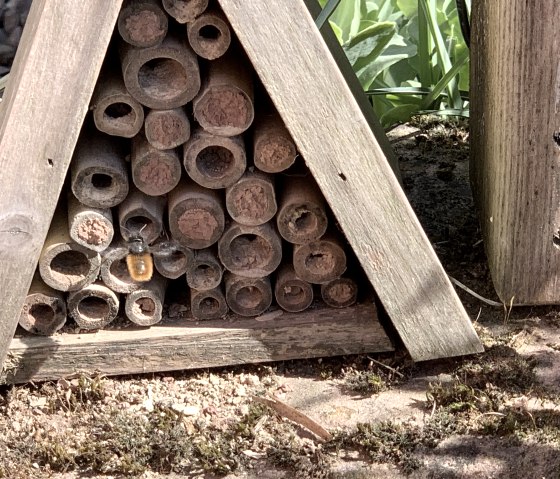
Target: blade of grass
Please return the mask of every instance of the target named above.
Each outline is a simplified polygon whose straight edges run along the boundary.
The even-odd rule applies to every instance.
[[[424,107],[427,108],[441,95],[444,89],[446,89],[453,80],[463,66],[469,59],[469,54],[468,50],[465,50],[451,67],[447,71],[434,87],[429,95],[424,99]],[[453,89],[453,93],[458,95],[458,101],[454,96],[452,102],[456,109],[462,109],[463,100],[457,87]]]
[[[425,15],[431,35],[434,40],[438,61],[444,75],[453,67],[447,51],[445,43],[437,22],[436,3],[435,1],[425,0],[419,0],[419,4]],[[458,83],[453,75],[446,85],[453,108],[461,108],[462,104],[458,88]]]
[[[432,47],[431,46],[431,40],[426,16],[423,9],[421,8],[420,4],[422,0],[418,0],[418,47],[419,68],[418,75],[422,87],[429,88],[432,84],[431,59],[430,61]]]

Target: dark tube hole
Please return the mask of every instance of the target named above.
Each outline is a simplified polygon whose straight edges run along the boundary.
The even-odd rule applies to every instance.
[[[117,102],[110,105],[105,109],[105,115],[112,119],[119,119],[127,116],[132,113],[132,108],[129,104],[121,102]]]
[[[96,173],[92,175],[91,182],[93,187],[97,189],[106,189],[111,187],[112,186],[113,178],[109,175],[100,173]]]
[[[82,316],[86,318],[95,319],[100,319],[104,318],[108,316],[110,312],[110,308],[108,304],[104,299],[94,296],[90,296],[85,298],[81,300],[78,306],[78,313]]]
[[[221,36],[221,32],[218,28],[213,25],[204,25],[199,31],[199,36],[205,40],[212,41],[218,40]]]

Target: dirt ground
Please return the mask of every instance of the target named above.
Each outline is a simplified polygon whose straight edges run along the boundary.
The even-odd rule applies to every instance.
[[[469,478],[560,478],[560,314],[558,308],[515,308],[511,311],[488,306],[461,290],[457,291],[487,348],[484,355],[413,364],[403,350],[391,355],[350,356],[191,372],[180,372],[121,378],[73,378],[52,383],[3,388],[0,397],[0,477],[48,477],[72,479],[78,477],[212,477],[273,479],[288,478]],[[424,121],[396,128],[390,135],[400,162],[405,190],[447,272],[486,298],[496,300],[490,279],[468,181],[468,135],[465,125]],[[301,417],[279,414],[257,399],[271,394],[318,423],[333,436],[324,442],[304,427]]]

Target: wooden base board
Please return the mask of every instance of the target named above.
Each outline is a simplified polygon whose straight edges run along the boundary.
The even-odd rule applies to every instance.
[[[378,320],[375,306],[371,303],[338,310],[323,307],[296,314],[284,313],[274,319],[271,315],[248,319],[237,317],[224,321],[193,322],[182,320],[167,320],[159,325],[144,329],[133,327],[117,330],[103,330],[93,333],[61,334],[50,337],[28,336],[13,339],[5,363],[0,383],[20,383],[30,381],[54,380],[81,372],[89,374],[116,375],[212,367],[250,363],[373,352],[385,352],[395,350]]]

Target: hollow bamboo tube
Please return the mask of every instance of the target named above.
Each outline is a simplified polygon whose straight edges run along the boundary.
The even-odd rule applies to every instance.
[[[223,273],[223,267],[213,249],[205,249],[195,251],[193,260],[190,264],[186,272],[186,279],[188,286],[192,289],[199,291],[207,291],[218,287],[221,282]]]
[[[350,306],[355,303],[357,299],[358,289],[357,283],[353,279],[346,277],[340,277],[321,285],[321,295],[323,300],[328,306],[336,308],[342,308]]]
[[[326,232],[328,224],[325,201],[316,183],[309,175],[305,177],[290,177],[284,182],[279,201],[279,207],[276,221],[279,233],[286,241],[297,244],[302,244],[317,240]]]
[[[119,299],[117,294],[101,283],[97,282],[69,294],[67,307],[70,315],[81,328],[90,330],[103,328],[115,319],[118,313],[119,307]]]
[[[281,266],[276,275],[275,289],[274,289],[276,301],[281,308],[289,312],[299,312],[303,311],[309,307],[313,300],[313,288],[311,284],[297,277],[293,266],[289,264],[285,264]]]
[[[169,34],[159,46],[148,48],[136,48],[126,43],[121,44],[121,59],[124,82],[127,89],[134,98],[142,104],[153,109],[173,109],[184,105],[193,99],[200,89],[200,75],[197,57],[185,39]]]
[[[175,149],[165,150],[156,149],[149,143],[143,135],[138,135],[132,140],[131,161],[131,166],[133,182],[139,190],[148,195],[153,196],[164,195],[176,187],[180,180],[182,171],[181,164],[178,153]]]
[[[226,301],[231,310],[237,314],[243,316],[258,316],[267,310],[272,303],[272,291],[269,277],[257,278],[247,278],[226,272],[225,279]]]
[[[203,13],[208,7],[209,0],[163,0],[163,6],[167,13],[174,18],[178,22],[183,24],[194,21],[196,17]]]
[[[112,241],[114,233],[113,220],[111,209],[105,207],[104,209],[88,207],[82,204],[70,193],[68,196],[68,221],[70,237],[78,244],[94,251],[100,252],[106,249]]]
[[[282,256],[282,246],[280,237],[270,222],[256,226],[249,226],[241,225],[232,221],[218,242],[218,253],[221,261],[227,270],[237,275],[252,278],[257,278],[269,275],[279,266]]]
[[[222,136],[234,136],[239,135],[246,131],[252,123],[254,118],[254,99],[252,69],[241,57],[230,50],[227,54],[211,62],[208,68],[208,72],[198,94],[193,101],[193,111],[194,117],[203,129],[211,133]]]
[[[104,284],[117,293],[130,293],[140,288],[141,284],[133,280],[129,273],[126,260],[129,253],[129,249],[125,241],[116,242],[103,251],[100,273],[101,278]]]
[[[217,242],[224,230],[225,222],[223,200],[218,192],[206,189],[190,181],[185,181],[169,193],[169,226],[172,238],[184,246],[195,249],[206,248]]]
[[[194,254],[191,249],[181,245],[176,241],[170,241],[164,240],[154,244],[154,250],[158,252],[153,254],[155,268],[163,277],[171,279],[176,279],[185,274],[194,262]]]
[[[38,274],[35,274],[28,293],[25,299],[20,316],[19,325],[25,330],[34,334],[48,336],[53,334],[60,329],[65,324],[67,316],[66,307],[66,302],[63,295],[59,292],[49,287],[43,282]]]
[[[86,206],[101,208],[109,208],[117,205],[122,202],[127,195],[129,190],[128,169],[124,159],[125,155],[121,144],[108,136],[90,131],[82,135],[76,147],[71,165],[71,189],[77,199]]]
[[[248,171],[233,185],[226,189],[226,207],[231,217],[237,222],[244,225],[253,226],[263,224],[271,220],[277,212],[277,206],[274,185],[274,178],[270,175],[257,171]]]
[[[119,32],[124,41],[134,46],[144,48],[157,46],[161,43],[168,31],[168,19],[166,14],[160,6],[160,2],[156,0],[125,0],[119,15],[117,24]]]
[[[126,296],[125,305],[125,314],[130,321],[141,326],[151,326],[161,321],[167,283],[166,279],[158,275],[154,275],[150,281],[142,284],[140,288]]]
[[[297,155],[297,148],[291,136],[278,113],[275,112],[266,114],[259,118],[255,125],[253,136],[253,158],[255,166],[262,171],[269,173],[276,173],[281,172],[289,168],[295,162]]]
[[[101,260],[99,253],[73,242],[69,234],[67,212],[62,208],[58,208],[55,213],[39,260],[39,271],[42,279],[49,286],[60,291],[73,291],[82,288],[95,280],[99,272]]]
[[[321,284],[331,281],[342,275],[346,269],[346,257],[342,243],[337,237],[331,234],[327,234],[321,239],[308,243],[300,245],[294,245],[293,256],[293,265],[297,276],[310,283]]]
[[[190,45],[197,54],[201,57],[208,60],[215,60],[225,54],[231,43],[231,31],[225,15],[219,9],[213,9],[205,12],[199,16],[194,21],[187,23],[187,33]]]
[[[144,110],[141,104],[130,95],[126,89],[121,74],[116,74],[112,69],[105,69],[101,74],[92,98],[91,107],[93,111],[93,118],[96,128],[100,131],[109,135],[130,138],[134,137],[141,129],[144,122]]]
[[[226,300],[221,288],[220,286],[209,290],[199,291],[192,289],[190,291],[190,295],[191,311],[194,318],[200,320],[220,319],[226,316],[229,310]]]
[[[185,143],[190,137],[190,123],[184,107],[167,110],[150,110],[145,118],[144,129],[147,141],[151,144],[153,148],[164,150],[173,149]]]
[[[234,184],[244,173],[247,163],[244,142],[242,136],[228,137],[217,136],[198,128],[191,136],[188,142],[184,145],[183,160],[185,169],[190,177],[203,187],[214,189],[226,188]]]
[[[122,237],[125,241],[129,241],[132,236],[140,234],[145,242],[150,244],[156,240],[160,235],[163,229],[163,215],[166,201],[164,197],[158,196],[149,196],[133,187],[127,197],[119,206],[118,212],[120,231]]]

